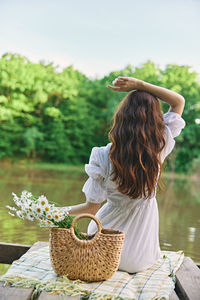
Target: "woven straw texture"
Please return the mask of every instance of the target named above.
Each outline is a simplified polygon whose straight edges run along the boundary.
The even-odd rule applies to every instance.
[[[50,254],[52,267],[57,275],[65,275],[70,279],[88,281],[100,281],[109,279],[117,270],[119,265],[121,252],[125,236],[123,232],[118,231],[111,229],[103,229],[99,220],[94,216],[90,214],[81,214],[74,219],[70,229],[52,227],[50,231]],[[74,233],[74,224],[80,219],[85,217],[93,219],[97,223],[98,231],[92,235],[88,235],[88,240],[79,240]]]

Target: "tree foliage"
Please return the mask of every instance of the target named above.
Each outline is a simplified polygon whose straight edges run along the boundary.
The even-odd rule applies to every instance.
[[[183,95],[186,100],[186,104],[183,116],[187,124],[181,136],[177,138],[177,147],[168,160],[168,169],[183,172],[189,171],[194,161],[200,159],[200,134],[199,125],[194,121],[200,118],[200,86],[197,73],[191,71],[189,66],[169,65],[163,70],[150,61],[138,67],[128,66],[123,70],[112,72],[103,78],[92,80],[70,66],[59,72],[52,63],[48,64],[41,62],[36,64],[17,54],[11,54],[7,53],[0,58],[0,158],[16,157],[21,158],[30,158],[55,162],[61,162],[73,164],[85,163],[93,146],[105,145],[108,141],[107,135],[110,127],[113,114],[117,106],[126,93],[119,93],[109,90],[106,86],[112,82],[116,76],[132,76],[173,90]],[[164,113],[169,109],[164,102],[163,107]]]

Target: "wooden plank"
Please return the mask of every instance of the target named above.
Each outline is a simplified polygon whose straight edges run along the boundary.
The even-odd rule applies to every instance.
[[[31,246],[29,245],[12,244],[10,243],[0,243],[0,263],[11,264],[13,261],[18,259],[25,253],[29,250]]]
[[[33,288],[17,288],[8,286],[4,287],[2,282],[0,282],[0,300],[28,300],[30,299],[33,292]]]
[[[12,260],[19,259],[21,255],[22,255],[28,251],[33,251],[40,248],[45,246],[49,244],[45,242],[37,242],[31,246],[27,245],[10,244],[6,243],[1,243],[0,246],[0,260],[4,262],[5,263],[12,263]],[[21,288],[17,287],[17,288],[9,286],[3,286],[3,282],[0,282],[0,300],[29,300],[31,297],[33,290],[33,288]],[[8,258],[9,256],[10,260]]]
[[[60,295],[56,295],[50,294],[46,292],[42,292],[38,299],[39,300],[79,300],[82,298],[79,296],[75,296],[71,297],[73,296]]]
[[[179,298],[176,293],[177,292],[173,291],[169,298],[169,300],[179,300]]]
[[[48,245],[48,242],[36,242],[36,243],[31,246],[31,245],[12,244],[10,243],[0,243],[0,263],[11,264],[13,261],[18,259],[29,250],[29,251],[33,251],[40,248]]]
[[[175,290],[177,294],[180,299],[189,300],[199,300],[200,298],[200,270],[192,260],[190,257],[185,257],[183,262],[176,274],[176,277],[177,281]]]
[[[38,299],[39,300],[80,300],[81,298],[81,296],[75,296],[71,297],[73,296],[59,295],[55,295],[49,294],[46,292],[42,292]],[[173,292],[170,296],[169,300],[179,300],[179,299],[176,293],[175,292],[174,290]]]
[[[170,300],[186,299],[193,300],[200,300],[200,271],[198,268],[200,265],[194,263],[191,258],[185,257],[183,263],[177,272],[176,276],[177,280],[176,288],[170,296]],[[11,299],[9,300],[26,299],[30,299],[31,294],[34,289],[26,289],[10,287],[2,287],[2,284],[0,282],[0,300],[4,300]],[[20,250],[23,255],[27,251],[33,251],[40,248],[48,245],[48,242],[37,242],[30,247],[29,245],[22,245],[12,244],[0,243],[0,260],[3,256],[1,249],[5,250],[8,245],[7,249],[11,249],[16,247],[17,251],[12,250],[15,253]],[[72,297],[71,296],[55,295],[48,294],[47,292],[42,292],[38,300],[80,300],[81,298],[80,296]],[[19,256],[17,259],[20,257],[20,253]]]

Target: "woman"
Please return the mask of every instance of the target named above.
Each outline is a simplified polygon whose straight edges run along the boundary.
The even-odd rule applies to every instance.
[[[131,273],[144,270],[153,265],[160,257],[159,234],[159,222],[157,202],[155,197],[157,183],[163,161],[171,152],[175,144],[174,138],[179,135],[186,122],[181,118],[185,102],[182,96],[170,90],[150,84],[135,78],[123,77],[119,77],[113,81],[113,86],[108,85],[109,89],[120,92],[132,92],[128,94],[120,104],[114,116],[114,120],[112,128],[109,133],[110,143],[104,147],[94,147],[92,150],[89,163],[84,166],[89,178],[83,186],[83,191],[86,196],[86,203],[71,207],[70,215],[76,215],[82,213],[90,213],[95,214],[101,221],[104,228],[111,228],[120,230],[125,232],[125,239],[120,262],[119,270],[126,271]],[[160,103],[157,97],[170,105],[168,113],[162,115],[161,110]],[[88,233],[94,233],[96,229],[95,221],[91,221],[88,228]],[[100,209],[101,204],[104,200],[108,201]]]

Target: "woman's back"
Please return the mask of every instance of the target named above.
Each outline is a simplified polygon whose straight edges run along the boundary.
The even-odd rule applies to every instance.
[[[95,203],[102,203],[105,199],[107,201],[98,212],[97,216],[101,221],[104,228],[111,228],[121,230],[125,232],[125,239],[119,269],[129,272],[137,272],[145,269],[153,265],[160,256],[159,235],[159,223],[157,202],[154,193],[147,199],[140,197],[136,199],[132,199],[128,196],[119,192],[116,183],[112,179],[112,163],[109,157],[110,149],[112,144],[110,143],[103,147],[94,147],[92,150],[89,163],[85,165],[85,169],[89,177],[83,188],[87,201]],[[184,121],[179,114],[173,112],[169,112],[163,116],[165,127],[165,146],[161,153],[161,157],[162,163],[172,150],[175,144],[174,137],[178,136],[185,125]],[[88,228],[88,233],[94,233],[96,230],[96,224],[92,221]]]
[[[126,92],[133,91],[122,100],[114,116],[114,122],[109,134],[110,143],[103,147],[93,147],[89,162],[85,167],[85,169],[89,177],[82,189],[86,196],[86,203],[76,205],[71,207],[70,214],[75,215],[82,213],[89,213],[96,214],[102,223],[103,227],[117,229],[121,230],[125,232],[125,239],[120,262],[119,269],[129,272],[135,272],[143,270],[154,264],[156,260],[160,257],[159,236],[159,223],[157,202],[155,196],[157,183],[162,164],[165,158],[172,150],[175,144],[174,138],[180,134],[181,130],[185,125],[184,121],[181,117],[183,110],[185,101],[182,96],[172,91],[134,78],[126,77],[119,77],[113,82],[114,86],[107,86],[112,90],[120,92]],[[158,98],[170,105],[168,113],[163,116]],[[89,224],[88,232],[92,233],[96,231],[96,225],[93,221]],[[101,203],[107,201],[101,208]]]

